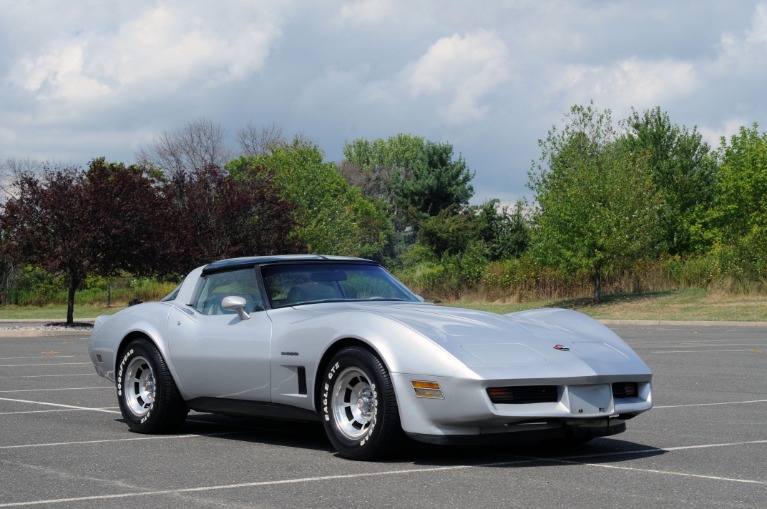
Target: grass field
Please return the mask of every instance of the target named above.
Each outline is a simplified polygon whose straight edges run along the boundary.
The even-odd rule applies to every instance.
[[[616,295],[606,296],[600,304],[594,304],[591,299],[577,299],[515,303],[463,301],[453,302],[445,304],[484,310],[499,313],[506,313],[541,307],[557,307],[577,310],[599,319],[624,320],[709,321],[767,321],[767,295],[750,295],[710,294],[703,290],[685,290],[674,292],[663,292],[635,295]]]
[[[465,307],[500,313],[506,313],[541,307],[558,307],[578,310],[599,319],[624,320],[714,321],[767,321],[767,295],[748,295],[710,294],[703,290],[685,290],[676,292],[664,292],[636,295],[618,295],[606,296],[602,303],[595,304],[589,299],[577,299],[515,303],[470,301],[444,302],[445,305]],[[66,316],[66,306],[26,307],[9,306],[0,308],[0,319],[11,320],[25,319],[48,320],[55,322],[64,321]],[[102,314],[111,314],[123,308],[119,307],[108,308],[89,305],[75,306],[75,321],[90,319]]]

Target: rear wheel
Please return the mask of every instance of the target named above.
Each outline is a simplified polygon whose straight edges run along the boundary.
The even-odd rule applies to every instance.
[[[175,431],[181,427],[189,411],[180,395],[163,358],[155,346],[147,340],[137,340],[130,343],[123,351],[117,374],[117,391],[119,404],[124,420],[132,430],[142,433],[159,433]]]
[[[372,353],[362,348],[352,347],[340,351],[332,359],[324,375],[322,395],[322,409],[324,426],[329,439],[340,455],[350,459],[363,460],[379,459],[396,451],[404,438],[400,423],[396,399],[389,374],[382,362]]]

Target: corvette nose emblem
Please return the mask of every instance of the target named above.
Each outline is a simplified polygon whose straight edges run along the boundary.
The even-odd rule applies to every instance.
[[[570,348],[563,345],[558,344],[553,347],[553,348],[557,350],[564,351],[569,351],[570,349]]]

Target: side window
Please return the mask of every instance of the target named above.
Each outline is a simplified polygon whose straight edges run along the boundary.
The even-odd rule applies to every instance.
[[[215,273],[204,276],[203,282],[192,306],[202,314],[209,315],[236,314],[234,310],[224,310],[221,305],[223,298],[229,296],[238,296],[244,298],[246,302],[245,311],[250,313],[256,311],[262,311],[264,308],[254,268],[242,269]]]

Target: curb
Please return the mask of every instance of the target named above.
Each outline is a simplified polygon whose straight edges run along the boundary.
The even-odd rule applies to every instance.
[[[87,329],[73,330],[50,330],[28,329],[0,329],[0,338],[18,338],[45,337],[68,336],[85,336],[90,337],[91,331]]]
[[[615,320],[605,319],[603,320],[597,320],[601,323],[607,325],[636,325],[657,326],[661,325],[684,326],[717,327],[767,327],[767,322],[755,321],[756,322],[734,321],[684,321],[662,320]]]

